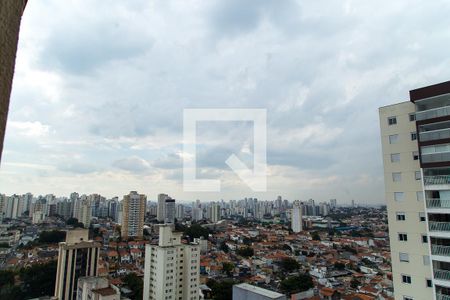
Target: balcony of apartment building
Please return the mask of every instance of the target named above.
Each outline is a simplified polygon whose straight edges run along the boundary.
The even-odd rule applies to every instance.
[[[427,190],[425,194],[426,196],[426,202],[427,212],[430,213],[445,213],[450,214],[450,190]]]
[[[450,116],[450,94],[444,94],[420,100],[415,101],[416,107],[416,121],[422,121],[431,119],[442,118],[440,117]]]
[[[435,283],[435,285],[437,285],[445,287],[450,288],[450,262],[446,262],[438,261],[433,260],[433,275]]]
[[[433,260],[445,261],[450,262],[450,238],[443,238],[431,237],[430,240],[430,245],[431,255],[433,256]]]
[[[424,176],[423,179],[424,185],[426,190],[450,190],[450,167],[441,167],[439,168],[427,168],[423,169]],[[424,163],[424,159],[426,160],[427,158],[423,158],[428,154],[422,154],[421,159],[422,163]],[[448,160],[450,162],[450,155]]]
[[[450,288],[442,286],[435,285],[436,299],[437,300],[450,300]]]
[[[428,225],[430,236],[445,238],[450,238],[450,214],[440,213],[432,213],[428,212]]]

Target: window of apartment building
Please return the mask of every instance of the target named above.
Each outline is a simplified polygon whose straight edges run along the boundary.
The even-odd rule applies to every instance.
[[[411,121],[411,122],[416,120],[415,113],[410,113],[409,116],[409,121]]]
[[[398,212],[397,211],[396,216],[397,221],[405,221],[406,219],[406,217],[404,212]]]
[[[414,151],[412,152],[413,160],[418,160],[419,158],[419,152],[418,151]]]
[[[404,199],[404,193],[402,192],[394,192],[394,200],[397,201],[403,201]]]
[[[426,287],[430,288],[434,285],[432,285],[432,280],[430,279],[426,279]]]
[[[407,284],[411,284],[412,280],[411,281],[411,276],[407,275],[403,275],[402,273],[401,277],[402,275],[402,282]]]
[[[430,257],[428,255],[424,255],[423,258],[423,264],[426,265],[430,265]]]
[[[398,233],[398,237],[399,241],[407,241],[408,239],[407,234],[405,233]]]
[[[393,134],[395,135],[389,135],[389,144],[396,144],[398,141],[399,135],[397,134]]]
[[[415,171],[415,180],[420,180],[421,178],[421,172],[419,171]]]
[[[411,139],[412,141],[417,140],[417,132],[411,132]]]
[[[391,162],[399,162],[400,160],[400,153],[394,153],[390,155],[391,159]]]
[[[411,297],[407,296],[403,296],[403,300],[415,300]]]
[[[421,237],[422,243],[428,243],[428,236],[426,235],[422,235]]]
[[[388,117],[388,125],[393,125],[397,124],[397,121],[396,116],[390,116],[392,117]]]
[[[425,222],[426,221],[426,217],[424,212],[419,212],[419,218],[420,222]]]
[[[416,193],[416,197],[417,201],[423,201],[424,197],[423,192],[421,191],[417,191]]]
[[[409,262],[409,254],[407,253],[401,253],[400,251],[399,256],[400,263],[401,262]]]
[[[393,173],[392,174],[392,178],[394,182],[400,182],[401,180],[401,172],[395,172]]]

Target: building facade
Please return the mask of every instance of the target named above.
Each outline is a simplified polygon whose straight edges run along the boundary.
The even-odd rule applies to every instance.
[[[146,210],[146,196],[142,194],[138,194],[136,191],[132,191],[127,195],[125,195],[122,204],[122,209],[121,232],[122,238],[134,237],[138,238],[142,238],[143,234],[143,230],[145,214]]]
[[[410,299],[419,300],[433,299],[442,300],[450,299],[450,99],[450,81],[410,91],[410,101],[396,104],[380,108],[380,121],[384,168],[384,174],[390,237],[395,299],[400,300]]]
[[[300,203],[301,202],[297,200],[295,201],[294,201],[292,210],[291,219],[291,227],[293,231],[293,232],[297,233],[302,231],[303,230],[302,221],[303,223],[302,216],[302,208]]]
[[[77,290],[78,278],[86,276],[98,276],[98,262],[101,245],[88,239],[88,229],[77,229],[68,231],[67,230],[66,241],[59,244],[59,248],[57,270],[55,286],[55,297],[59,300],[73,300],[77,299]]]
[[[196,244],[182,244],[181,239],[182,232],[173,232],[171,225],[160,225],[159,230],[159,240],[158,245],[147,244],[145,252],[145,263],[143,300],[150,300],[171,299],[184,300],[195,300],[199,299],[199,288],[200,246]]]

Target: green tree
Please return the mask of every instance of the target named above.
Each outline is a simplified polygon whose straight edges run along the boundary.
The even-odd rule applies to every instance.
[[[207,238],[209,234],[209,230],[206,228],[205,228],[198,224],[194,224],[189,227],[185,229],[184,234],[189,236],[191,239],[196,238],[198,238],[202,236],[206,238]]]
[[[337,263],[334,263],[334,268],[338,270],[344,270],[345,268],[345,264],[339,262],[335,262]]]
[[[50,295],[54,295],[54,281],[56,276],[57,262],[53,261],[45,264],[37,264],[30,267],[24,268],[19,271],[19,276],[22,283],[22,291],[27,299],[32,298],[36,298],[41,296]]]
[[[1,270],[0,273],[0,289],[7,285],[13,285],[14,283],[14,275],[15,275],[13,271],[5,270]]]
[[[320,241],[321,240],[320,236],[317,231],[316,231],[312,233],[312,239],[316,241]]]
[[[238,284],[235,280],[228,279],[221,281],[217,281],[213,279],[209,279],[207,282],[207,285],[210,289],[211,287],[213,299],[218,300],[232,300],[232,288],[234,284]]]
[[[305,291],[313,287],[314,285],[311,276],[308,274],[299,274],[301,275],[292,276],[285,279],[281,281],[280,285],[280,289],[285,293],[287,294],[291,294]]]
[[[135,300],[139,300],[143,298],[143,282],[142,278],[138,276],[134,273],[129,273],[123,278],[123,282],[127,285],[132,292],[131,296],[130,294],[130,299]]]
[[[245,257],[250,257],[254,255],[254,251],[252,247],[248,246],[240,248],[235,252],[239,255]]]
[[[234,271],[234,264],[230,262],[223,262],[222,265],[222,271],[228,275],[229,276],[233,275],[232,274],[233,269]]]
[[[49,244],[62,242],[63,241],[65,240],[66,233],[65,231],[53,230],[51,231],[44,231],[40,233],[38,240],[39,243]]]
[[[350,285],[353,289],[357,289],[360,284],[360,283],[356,278],[352,278],[351,283],[350,281]]]
[[[289,257],[287,258],[283,258],[279,263],[279,265],[284,272],[292,272],[299,269],[300,265],[295,259]]]
[[[224,242],[221,242],[219,249],[226,253],[228,253],[230,249],[229,249],[228,245]]]

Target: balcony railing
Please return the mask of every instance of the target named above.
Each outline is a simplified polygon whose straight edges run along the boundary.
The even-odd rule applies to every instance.
[[[446,256],[450,256],[450,246],[437,245],[433,245],[432,243],[431,248],[431,254],[434,255]]]
[[[432,231],[449,231],[450,234],[450,222],[438,222],[430,221],[429,224],[429,230]]]
[[[428,198],[426,201],[427,208],[450,208],[450,199]]]
[[[447,107],[441,107],[427,110],[418,112],[415,113],[416,117],[416,120],[421,121],[419,120],[424,120],[434,118],[441,117],[445,116],[450,115],[450,106],[445,106]]]
[[[436,299],[439,300],[450,300],[450,295],[448,295],[437,293],[436,295]]]
[[[424,176],[424,185],[437,185],[446,184],[450,184],[450,175],[437,175],[435,176]]]
[[[450,281],[450,271],[446,270],[439,269],[435,269],[434,272],[434,278],[442,280],[445,280]]]
[[[422,132],[418,135],[420,135],[420,141],[427,141],[434,140],[445,139],[450,138],[450,128],[445,128],[447,129],[442,129],[425,132]]]

